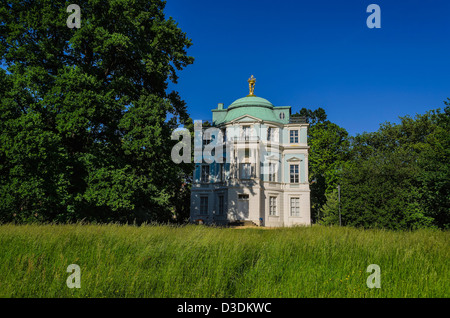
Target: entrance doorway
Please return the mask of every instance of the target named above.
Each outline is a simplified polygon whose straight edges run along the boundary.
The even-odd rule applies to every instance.
[[[249,216],[249,195],[247,194],[239,194],[238,197],[238,203],[237,207],[238,211],[237,216],[237,220],[247,220]]]

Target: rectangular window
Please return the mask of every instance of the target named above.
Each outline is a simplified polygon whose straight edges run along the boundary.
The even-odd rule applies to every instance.
[[[209,165],[202,165],[201,168],[201,182],[209,182],[209,177],[210,169]]]
[[[253,168],[251,164],[249,163],[242,163],[241,165],[240,178],[243,179],[250,179],[252,176],[252,172]]]
[[[299,183],[299,165],[290,165],[290,183]]]
[[[276,181],[276,164],[274,163],[270,163],[269,161],[269,181],[274,182]]]
[[[219,165],[219,173],[218,178],[219,182],[223,182],[225,181],[224,174],[224,165],[225,164],[221,163]]]
[[[243,200],[247,200],[249,199],[249,195],[247,194],[239,194],[238,197],[238,199]]]
[[[218,199],[219,199],[218,213],[219,215],[223,215],[224,211],[224,197],[223,195],[219,195]]]
[[[270,196],[269,199],[269,215],[273,216],[277,215],[277,197],[274,196]]]
[[[245,140],[249,140],[250,138],[250,126],[243,126],[243,139]]]
[[[298,197],[292,197],[290,200],[290,215],[295,217],[299,217],[300,215],[300,207],[299,202],[300,204],[300,198]]]
[[[267,131],[267,141],[272,141],[273,134],[273,130],[270,126]]]
[[[204,147],[210,143],[212,139],[211,136],[210,132],[208,132],[204,131],[203,134],[203,138],[202,142],[203,146]]]
[[[298,143],[298,130],[290,130],[290,143]]]
[[[206,196],[201,196],[200,199],[200,214],[204,215],[208,214],[208,197]]]
[[[245,156],[245,158],[249,158],[250,156],[250,149],[249,148],[245,148],[244,158]]]

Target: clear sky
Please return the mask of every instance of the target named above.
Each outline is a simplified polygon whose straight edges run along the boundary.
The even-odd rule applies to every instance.
[[[211,110],[221,102],[227,106],[235,100],[248,94],[248,78],[253,74],[256,79],[255,95],[265,98],[277,106],[292,106],[292,113],[303,107],[314,109],[321,107],[325,109],[329,120],[343,127],[352,135],[366,131],[376,131],[383,122],[398,122],[398,116],[422,114],[429,110],[444,107],[443,101],[450,96],[450,0],[391,0],[387,1],[373,0],[308,0],[167,0],[166,17],[172,16],[194,44],[187,52],[195,58],[195,62],[179,73],[180,79],[177,85],[171,85],[187,103],[189,113],[193,119],[212,119]],[[367,27],[367,6],[373,3],[379,5],[381,10],[381,29],[371,29]]]

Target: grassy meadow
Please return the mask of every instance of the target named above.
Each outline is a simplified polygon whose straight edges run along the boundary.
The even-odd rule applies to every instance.
[[[0,225],[0,297],[251,297],[449,297],[449,240],[449,231],[420,230],[412,232],[400,232],[319,226],[272,229],[257,228],[237,229],[190,225],[184,226],[153,225],[139,226],[115,225]],[[70,264],[78,264],[81,270],[81,288],[67,288],[66,281],[70,274],[65,271]],[[367,288],[366,281],[370,274],[365,271],[370,264],[378,264],[381,270],[381,288]]]

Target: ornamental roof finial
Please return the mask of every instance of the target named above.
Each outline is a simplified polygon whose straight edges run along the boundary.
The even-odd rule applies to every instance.
[[[252,77],[248,79],[249,87],[249,95],[247,96],[255,96],[254,93],[255,84],[256,80],[253,76],[253,75],[250,76]]]

